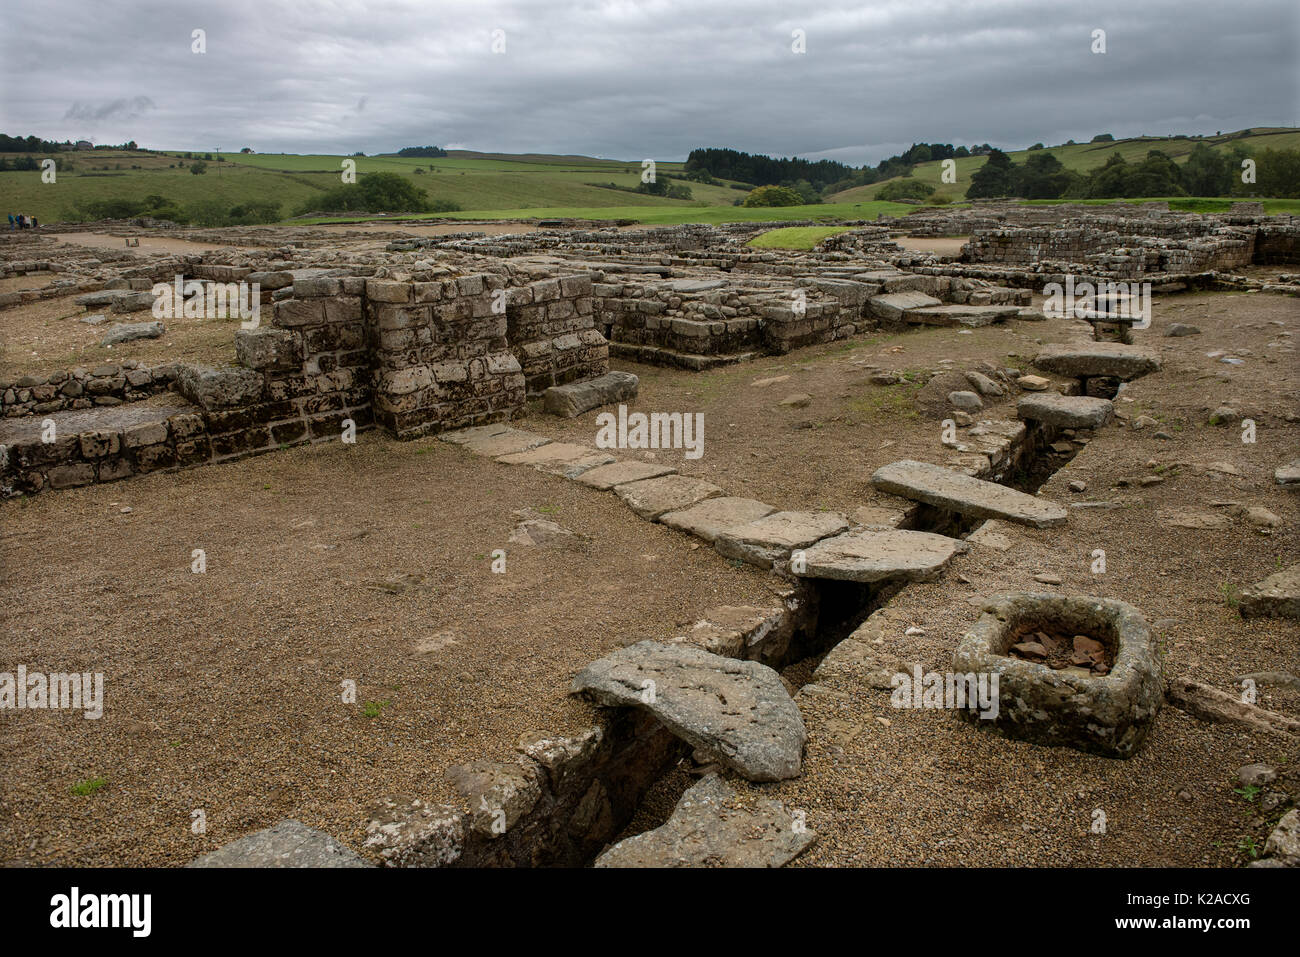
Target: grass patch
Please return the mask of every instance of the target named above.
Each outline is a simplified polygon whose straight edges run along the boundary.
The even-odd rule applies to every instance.
[[[72,786],[71,793],[80,796],[84,796],[89,795],[103,788],[107,784],[107,780],[102,777],[95,777],[78,783]]]
[[[810,250],[826,238],[848,231],[853,227],[789,227],[771,230],[757,236],[748,243],[749,247],[765,249]]]

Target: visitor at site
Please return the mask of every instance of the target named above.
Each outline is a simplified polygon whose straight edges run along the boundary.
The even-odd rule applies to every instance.
[[[15,222],[13,214],[8,214],[9,227],[12,231],[15,227]]]

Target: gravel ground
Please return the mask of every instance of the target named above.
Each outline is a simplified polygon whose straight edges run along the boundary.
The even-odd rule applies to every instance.
[[[0,543],[0,619],[6,636],[0,670],[104,672],[106,706],[100,721],[61,711],[0,713],[0,747],[7,765],[0,797],[0,864],[175,865],[287,816],[321,828],[359,849],[369,804],[389,792],[414,792],[434,800],[451,796],[439,772],[457,761],[508,757],[517,738],[528,730],[575,731],[592,722],[591,709],[565,696],[570,677],[592,659],[645,638],[667,639],[713,605],[770,602],[770,585],[758,571],[733,565],[684,536],[635,518],[616,497],[525,468],[499,465],[442,442],[399,443],[369,433],[351,450],[332,444],[7,503]],[[557,550],[506,545],[517,509],[531,508],[591,540]],[[206,811],[207,835],[190,834],[191,810]],[[108,783],[90,795],[71,794],[74,785],[102,777]],[[491,573],[491,551],[507,548],[507,573]],[[341,704],[342,680],[357,681],[357,704]],[[206,574],[190,571],[194,548],[206,550]]]
[[[254,829],[293,816],[359,847],[369,803],[394,790],[447,797],[439,771],[461,760],[507,756],[520,732],[577,730],[593,713],[564,694],[570,676],[593,658],[643,638],[667,638],[714,604],[766,603],[773,583],[679,534],[635,518],[615,497],[524,468],[498,465],[439,442],[398,443],[370,434],[354,449],[324,446],[10,503],[0,540],[0,612],[8,639],[0,666],[105,672],[108,705],[102,721],[49,712],[0,715],[0,741],[11,769],[0,797],[0,862],[15,864],[179,864]],[[1297,559],[1297,503],[1271,486],[1272,469],[1299,449],[1300,365],[1286,336],[1298,328],[1296,301],[1265,295],[1161,297],[1141,344],[1164,353],[1166,371],[1136,382],[1117,405],[1130,419],[1150,414],[1157,427],[1104,429],[1044,490],[1058,501],[1099,498],[1121,502],[1115,510],[1073,510],[1067,527],[1044,531],[1004,528],[1012,549],[960,556],[943,582],[908,587],[892,603],[891,651],[943,669],[980,596],[1055,572],[1065,588],[1130,600],[1165,629],[1170,670],[1224,687],[1246,670],[1296,670],[1297,628],[1275,622],[1242,622],[1227,604],[1238,587]],[[821,837],[801,864],[1233,864],[1241,838],[1265,832],[1230,789],[1239,765],[1288,757],[1276,742],[1165,710],[1141,755],[1125,763],[1007,741],[939,712],[890,710],[888,694],[831,684],[810,686],[803,699],[811,737],[802,778],[752,790],[804,810]],[[927,330],[837,343],[700,374],[615,363],[643,376],[634,410],[705,413],[705,456],[659,451],[657,460],[782,508],[854,509],[886,498],[868,486],[873,469],[902,457],[940,460],[937,422],[914,411],[917,384],[871,385],[872,370],[972,369],[983,359],[1023,368],[1042,343],[1068,339],[1073,328],[1058,320],[976,330]],[[591,537],[562,551],[510,547],[507,575],[487,570],[523,507]],[[1234,518],[1211,530],[1170,526],[1168,509],[1229,512],[1217,501],[1271,508],[1285,523],[1266,537]],[[594,445],[596,412],[561,422],[533,409],[519,426]],[[659,822],[691,779],[679,770],[654,789],[632,830]],[[1242,446],[1236,428],[1205,425],[1209,411],[1227,402],[1259,422],[1258,443]],[[1177,340],[1160,337],[1168,321],[1196,322],[1206,334]],[[1107,576],[1087,571],[1092,549],[1107,549]],[[1296,714],[1300,702],[1265,693],[1263,705]],[[358,681],[357,705],[339,703],[340,681]],[[1228,367],[1205,352],[1236,349],[1246,363]],[[1012,418],[1014,400],[1007,397],[979,417]],[[1243,473],[1233,478],[1196,467],[1226,460]],[[1094,809],[1107,811],[1108,834],[1088,834]],[[190,573],[191,549],[207,550],[207,574]],[[190,834],[190,812],[205,809],[207,834]],[[107,782],[89,795],[71,794],[74,784],[101,777]],[[1111,487],[1150,474],[1166,480],[1150,487]],[[780,404],[795,392],[811,396],[802,408]],[[901,636],[909,623],[928,630],[922,639]],[[1089,483],[1082,496],[1065,489],[1074,478]]]

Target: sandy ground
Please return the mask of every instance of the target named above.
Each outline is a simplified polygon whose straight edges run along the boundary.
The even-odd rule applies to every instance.
[[[140,254],[151,253],[174,253],[179,254],[196,253],[225,248],[243,248],[238,243],[211,241],[213,242],[199,242],[179,239],[154,237],[147,235],[137,235],[140,241],[138,247],[130,247],[131,252]],[[87,232],[61,232],[48,234],[59,242],[83,247],[103,249],[127,249],[124,238],[107,233]]]

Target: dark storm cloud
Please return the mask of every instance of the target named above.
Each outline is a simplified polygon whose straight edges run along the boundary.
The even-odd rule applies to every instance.
[[[136,0],[53,0],[7,9],[0,45],[0,132],[190,149],[249,145],[260,151],[377,152],[430,143],[493,151],[580,153],[628,158],[682,158],[695,145],[727,145],[751,151],[871,163],[918,140],[1021,146],[1112,134],[1202,133],[1256,126],[1300,124],[1298,7],[1293,0],[1237,0],[1233,5],[1183,0],[1105,0],[1087,5],[1037,0],[888,0],[879,3],[692,0],[548,2],[291,2],[243,0],[197,6]],[[1106,30],[1106,54],[1090,52],[1096,29]],[[191,52],[195,29],[205,30],[207,53]],[[806,53],[792,53],[794,31],[804,32]]]

